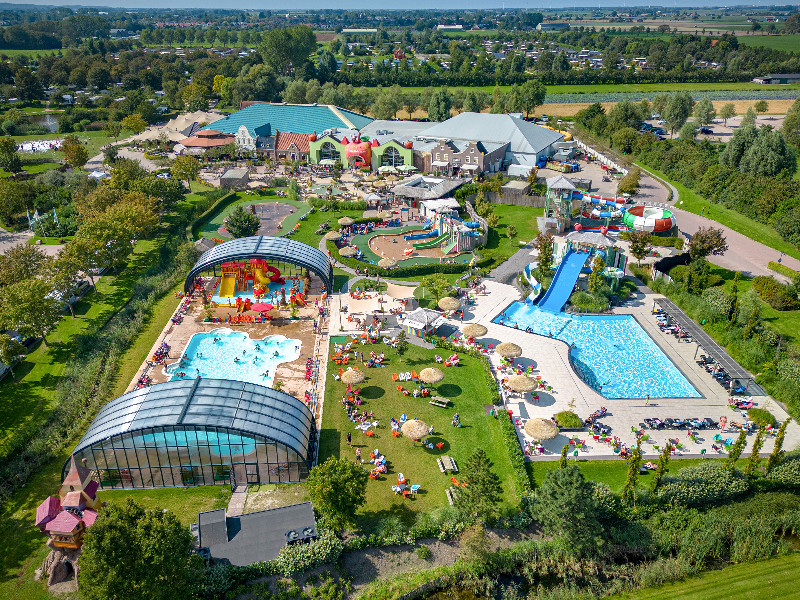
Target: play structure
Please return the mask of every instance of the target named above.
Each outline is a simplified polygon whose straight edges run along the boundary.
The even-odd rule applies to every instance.
[[[405,241],[415,241],[412,246],[413,250],[440,248],[444,255],[469,251],[479,245],[481,237],[480,224],[475,221],[466,222],[457,215],[457,211],[452,209],[433,212],[426,222],[426,231],[419,233],[404,236]]]
[[[252,259],[248,262],[229,262],[220,264],[222,275],[220,279],[219,298],[232,298],[238,293],[250,293],[251,288],[256,298],[263,296],[271,283],[282,285],[286,283],[278,269],[269,265],[262,259]]]
[[[628,209],[622,217],[623,222],[628,228],[632,229],[652,232],[656,233],[669,231],[677,226],[676,220],[672,212],[666,209],[654,207],[648,207],[639,205]]]

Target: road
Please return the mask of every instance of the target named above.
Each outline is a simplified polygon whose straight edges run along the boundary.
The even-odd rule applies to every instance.
[[[12,247],[27,242],[33,235],[31,231],[17,232],[10,232],[0,227],[0,254],[4,254]],[[47,256],[55,256],[64,245],[42,245],[38,246]]]

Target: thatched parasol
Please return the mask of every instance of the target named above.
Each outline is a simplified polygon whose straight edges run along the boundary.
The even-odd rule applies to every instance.
[[[341,381],[346,384],[355,385],[360,383],[365,380],[365,375],[362,371],[356,370],[349,370],[341,375]]]
[[[393,217],[393,213],[390,211],[382,211],[377,214],[377,218],[378,217],[382,219],[389,219]]]
[[[378,261],[377,265],[382,268],[386,268],[387,269],[393,267],[397,265],[397,261],[391,258],[382,258],[382,259]]]
[[[336,231],[331,231],[326,233],[324,237],[325,237],[326,240],[335,241],[340,240],[342,237],[341,233],[340,233]]]
[[[347,257],[351,257],[356,255],[357,253],[357,249],[351,246],[347,246],[339,250],[339,252],[340,256]]]
[[[456,298],[448,296],[439,300],[438,304],[439,308],[445,311],[453,311],[458,309],[461,305],[460,301]]]
[[[536,440],[543,441],[554,439],[558,434],[559,430],[556,424],[550,420],[539,418],[527,420],[524,427],[526,433]]]
[[[338,220],[338,224],[342,226],[348,226],[352,225],[354,222],[353,218],[347,217],[343,217],[339,219]]]
[[[470,338],[476,338],[484,336],[489,331],[485,326],[478,324],[471,324],[463,327],[462,332],[464,335]]]
[[[515,375],[509,378],[508,385],[513,391],[522,393],[532,391],[538,387],[538,383],[533,379],[524,375]]]
[[[506,358],[514,358],[518,357],[522,355],[522,349],[517,345],[509,342],[505,342],[500,344],[495,348],[495,352],[502,356]]]
[[[425,383],[434,384],[439,382],[443,380],[444,374],[440,369],[431,367],[422,370],[419,375],[420,380]]]
[[[418,440],[429,434],[430,427],[424,422],[416,419],[407,421],[402,425],[401,430],[403,435],[414,440]]]

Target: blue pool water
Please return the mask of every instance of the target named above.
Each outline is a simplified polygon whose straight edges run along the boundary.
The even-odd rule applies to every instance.
[[[697,391],[636,321],[631,315],[592,315],[580,316],[546,311],[517,301],[511,305],[492,321],[513,327],[515,322],[520,330],[530,327],[533,333],[558,339],[575,346],[570,352],[573,365],[585,382],[608,398],[675,398],[679,397],[692,398],[701,397]]]
[[[183,353],[188,357],[183,360],[183,367],[176,363],[166,367],[166,372],[171,376],[169,380],[192,379],[196,378],[198,369],[201,377],[242,381],[268,386],[272,385],[276,369],[279,364],[296,360],[300,354],[301,340],[290,339],[280,335],[273,335],[260,340],[251,339],[247,333],[234,331],[228,328],[219,328],[206,333],[198,333],[193,335]],[[220,339],[214,343],[214,338]]]
[[[268,288],[264,296],[260,299],[255,298],[252,289],[252,283],[248,282],[248,291],[236,289],[236,294],[232,297],[227,297],[223,298],[219,296],[219,285],[215,290],[211,300],[216,303],[222,305],[230,304],[235,306],[235,298],[238,297],[244,300],[248,298],[253,302],[267,302],[275,305],[280,298],[280,289],[285,288],[287,301],[290,294],[290,289],[293,282],[287,281],[286,284],[282,284],[270,282],[266,287]]]

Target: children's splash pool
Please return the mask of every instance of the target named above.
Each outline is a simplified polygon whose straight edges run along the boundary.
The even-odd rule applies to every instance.
[[[276,304],[281,299],[280,289],[284,287],[286,294],[288,300],[292,281],[285,284],[275,283],[271,282],[265,285],[265,292],[260,299],[254,296],[252,282],[248,282],[248,289],[244,290],[237,287],[234,296],[230,297],[221,297],[219,285],[214,291],[210,301],[223,306],[228,305],[235,306],[235,302],[236,296],[242,300],[249,299],[253,302],[266,302]]]
[[[206,333],[198,333],[193,335],[184,351],[185,358],[179,363],[168,365],[165,369],[171,380],[190,379],[200,377],[243,381],[266,386],[272,386],[278,364],[296,360],[300,354],[301,340],[290,339],[280,335],[273,335],[260,340],[251,339],[247,333],[234,331],[228,328],[219,328]]]
[[[634,319],[628,315],[589,315],[581,316],[545,311],[521,302],[514,302],[492,321],[525,331],[529,326],[532,333],[555,338],[565,342],[571,346],[570,356],[573,366],[585,382],[608,398],[698,398],[700,394]]]

